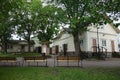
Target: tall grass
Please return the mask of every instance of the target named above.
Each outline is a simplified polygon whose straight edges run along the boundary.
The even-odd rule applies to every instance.
[[[54,68],[38,67],[0,67],[0,80],[119,80],[120,78],[120,68],[82,68],[84,69],[78,68]]]

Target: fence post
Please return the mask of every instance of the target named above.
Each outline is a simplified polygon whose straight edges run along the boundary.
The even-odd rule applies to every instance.
[[[67,66],[69,66],[69,56],[67,54]]]
[[[55,66],[55,54],[54,56],[54,68]]]

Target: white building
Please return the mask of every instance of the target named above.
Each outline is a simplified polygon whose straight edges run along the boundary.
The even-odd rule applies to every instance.
[[[38,38],[35,36],[36,37],[32,37],[33,42],[34,40],[35,45],[34,46],[34,50],[39,53],[45,53],[45,55],[49,55],[50,54],[50,50],[49,45],[47,45],[45,44],[40,42]]]
[[[107,24],[105,25],[99,26],[99,30],[97,27],[91,26],[88,27],[88,31],[84,32],[80,37],[79,35],[80,41],[81,50],[87,52],[95,52],[96,50],[95,46],[97,47],[99,43],[100,50],[101,48],[104,51],[108,50],[106,51],[109,53],[108,56],[111,56],[111,53],[114,52],[119,52],[118,45],[118,34],[120,31],[111,24]],[[67,52],[70,53],[74,53],[75,50],[74,45],[73,36],[70,34],[66,32],[63,32],[59,34],[59,37],[54,40],[53,45],[56,49],[56,53],[58,53],[62,51],[64,51],[65,48],[67,48]]]
[[[28,44],[26,40],[10,40],[8,44],[7,45],[7,52],[12,53],[21,53],[28,52]],[[31,39],[30,45],[31,44],[30,48],[31,52],[34,52],[34,43]],[[0,47],[0,51],[2,51],[2,47]]]

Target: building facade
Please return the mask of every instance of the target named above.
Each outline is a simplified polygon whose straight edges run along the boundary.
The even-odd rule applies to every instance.
[[[109,54],[106,55],[111,56],[111,53],[114,52],[119,52],[118,45],[118,36],[119,30],[116,28],[111,24],[105,24],[107,25],[102,25],[98,27],[96,27],[93,25],[88,27],[88,31],[85,32],[81,35],[79,35],[79,39],[80,43],[79,42],[82,51],[87,52],[94,52],[98,49],[95,48],[99,46],[100,50],[105,51],[107,51]],[[61,33],[58,38],[55,39],[53,43],[53,45],[56,49],[55,50],[56,53],[65,52],[64,48],[65,50],[66,48],[66,52],[70,53],[74,53],[75,51],[73,37],[72,35],[66,32],[62,33]]]
[[[45,53],[45,55],[49,55],[50,53],[50,49],[48,44],[50,43],[46,44],[48,43],[41,43],[37,37],[35,36],[36,37],[32,37],[32,39],[34,42],[35,43],[34,48],[35,52],[41,53]]]
[[[21,53],[28,52],[28,45],[27,41],[23,40],[13,40],[9,41],[9,42],[7,46],[7,52],[12,53]],[[31,52],[34,52],[34,43],[35,42],[31,41]],[[2,52],[2,47],[1,50]]]

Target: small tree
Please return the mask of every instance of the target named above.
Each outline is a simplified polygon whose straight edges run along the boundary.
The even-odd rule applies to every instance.
[[[38,25],[38,37],[41,42],[50,42],[50,40],[52,40],[57,33],[59,29],[59,25],[57,20],[56,22],[56,17],[55,13],[57,9],[53,6],[45,6],[42,11],[38,16],[38,20],[40,23]]]
[[[29,2],[23,1],[23,5],[20,9],[15,12],[17,13],[14,13],[14,17],[15,21],[14,21],[16,25],[17,34],[24,39],[27,40],[28,44],[28,52],[31,52],[31,48],[30,50],[31,44],[31,38],[34,33],[35,33],[36,29],[36,23],[35,25],[36,17],[37,17],[35,11],[34,10],[34,6],[36,6],[35,2],[33,1]]]

